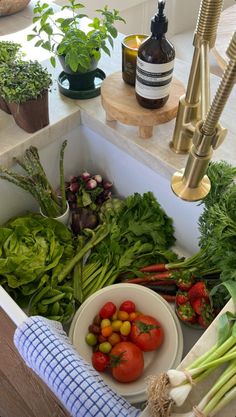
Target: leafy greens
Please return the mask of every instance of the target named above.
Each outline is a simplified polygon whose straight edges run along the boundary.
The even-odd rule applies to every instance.
[[[27,303],[31,297],[31,295],[46,284],[54,285],[57,281],[57,275],[67,261],[73,257],[74,251],[71,232],[62,224],[51,218],[46,218],[34,213],[33,213],[11,219],[4,225],[0,229],[0,283],[17,301],[21,305]]]
[[[81,274],[77,279],[82,279],[82,295],[80,291],[80,301],[82,301],[94,292],[104,286],[112,284],[119,275],[128,271],[138,272],[139,267],[154,262],[167,262],[176,260],[177,256],[169,249],[175,242],[174,231],[172,219],[168,217],[154,196],[151,192],[147,192],[142,195],[137,192],[121,201],[119,206],[115,210],[106,209],[106,202],[104,203],[103,220],[104,224],[109,225],[110,231],[100,243],[93,247]]]

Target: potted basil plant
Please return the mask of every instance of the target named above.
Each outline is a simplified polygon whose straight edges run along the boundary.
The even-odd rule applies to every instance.
[[[85,85],[87,81],[92,79],[92,75],[96,73],[97,65],[100,59],[102,51],[110,56],[110,50],[108,46],[113,47],[113,39],[117,37],[118,33],[114,25],[116,21],[121,21],[125,22],[117,10],[110,11],[106,5],[103,9],[97,9],[99,17],[95,17],[89,24],[85,23],[84,18],[89,16],[80,12],[85,6],[75,0],[68,0],[68,5],[61,6],[60,11],[66,14],[64,18],[55,14],[53,9],[49,4],[38,1],[33,10],[35,15],[33,21],[37,24],[32,28],[33,32],[27,36],[28,40],[36,40],[35,46],[43,48],[51,52],[50,62],[54,68],[56,65],[56,58],[57,56],[66,75],[70,82],[72,89],[86,89],[90,87]]]
[[[0,97],[4,102],[8,112],[12,114],[16,122],[21,128],[30,133],[34,132],[44,127],[49,124],[48,97],[48,89],[52,83],[51,76],[45,68],[37,61],[24,61],[19,59],[13,62],[4,62],[0,64]]]
[[[66,197],[64,175],[64,153],[67,142],[66,139],[62,144],[60,151],[59,169],[60,175],[60,189],[57,193],[53,188],[48,179],[45,171],[41,163],[37,147],[32,146],[27,149],[26,150],[21,160],[14,158],[15,162],[22,168],[23,173],[19,173],[3,167],[0,167],[0,178],[8,181],[30,193],[39,204],[40,213],[44,216],[47,217],[55,218],[65,224],[67,224],[69,217],[69,206]]]

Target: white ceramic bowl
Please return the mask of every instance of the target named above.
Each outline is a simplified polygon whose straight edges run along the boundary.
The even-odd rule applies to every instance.
[[[161,372],[177,366],[181,361],[183,349],[183,338],[181,329],[178,320],[169,304],[160,296],[148,288],[133,284],[116,284],[104,288],[98,291],[87,299],[81,306],[75,315],[70,328],[69,336],[76,349],[84,359],[91,363],[92,349],[85,343],[85,337],[88,332],[88,327],[92,322],[93,319],[105,302],[112,301],[118,307],[121,302],[129,299],[133,301],[136,305],[137,310],[154,317],[159,320],[163,327],[165,337],[164,342],[158,350],[144,353],[144,357],[145,365],[143,374],[138,380],[127,384],[117,382],[110,374],[100,373],[106,383],[118,393],[123,396],[131,403],[137,403],[146,400],[146,384],[145,380],[148,375],[157,374]]]

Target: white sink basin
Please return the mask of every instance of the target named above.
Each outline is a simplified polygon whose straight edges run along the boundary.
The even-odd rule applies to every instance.
[[[99,173],[114,183],[117,194],[125,196],[137,192],[142,193],[146,191],[152,191],[169,216],[173,217],[176,233],[178,253],[186,255],[196,252],[197,248],[198,234],[197,222],[202,208],[196,204],[184,202],[176,197],[171,191],[169,180],[163,176],[156,173],[151,168],[144,165],[134,159],[103,138],[87,128],[82,126],[75,131],[71,131],[68,137],[68,144],[65,154],[65,171],[66,177],[78,174],[83,170],[87,170],[94,174]],[[21,214],[26,210],[37,210],[37,204],[29,195],[6,181],[0,181],[0,192],[2,196],[0,210],[0,225],[12,216]],[[214,343],[216,335],[216,320],[205,332],[198,330],[194,330],[182,324],[184,340],[184,356],[190,351],[183,363],[184,366]],[[58,187],[58,164],[61,142],[51,144],[40,152],[40,157],[50,179],[54,185]],[[0,305],[18,326],[25,318],[25,314],[0,286]],[[206,390],[206,386],[200,384],[199,389],[192,394],[187,402],[187,410],[191,404],[196,404],[201,395]],[[234,402],[230,405],[225,408],[225,416],[230,417],[235,416]],[[224,310],[233,310],[233,304],[231,300]],[[141,417],[149,417],[149,412],[146,408]]]
[[[176,232],[177,244],[177,248],[180,253],[184,255],[194,253],[197,249],[197,239],[198,235],[197,222],[201,209],[197,204],[191,203],[187,203],[177,198],[171,191],[169,180],[156,173],[150,168],[142,164],[87,128],[82,126],[78,130],[72,131],[68,138],[68,144],[65,153],[65,173],[67,178],[73,175],[78,174],[83,170],[87,170],[95,174],[100,173],[115,184],[116,191],[119,195],[126,196],[135,192],[142,193],[148,191],[152,191],[169,216],[173,218]],[[1,199],[0,214],[0,225],[12,216],[18,215],[27,210],[37,210],[37,203],[25,192],[11,184],[2,180],[0,183],[0,194],[5,197]],[[60,142],[56,142],[43,149],[40,153],[41,160],[54,186],[58,186],[58,162],[59,158]],[[22,321],[25,315],[19,313],[19,308],[8,296],[7,298],[3,290],[0,299],[0,304],[6,311],[17,325]],[[186,354],[203,332],[196,330],[194,331],[183,325],[184,340],[185,342],[184,355]]]

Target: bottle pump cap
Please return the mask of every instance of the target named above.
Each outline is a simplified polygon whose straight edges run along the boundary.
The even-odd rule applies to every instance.
[[[163,34],[167,32],[168,28],[168,20],[165,14],[164,15],[165,1],[161,0],[159,0],[158,3],[158,13],[154,15],[151,21],[151,32],[155,34]]]

